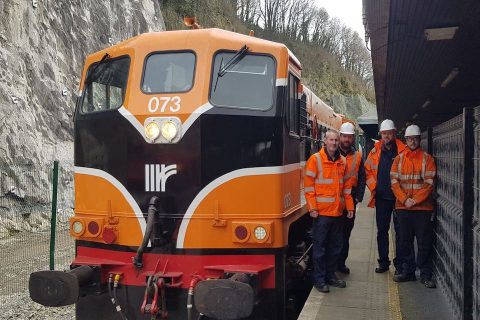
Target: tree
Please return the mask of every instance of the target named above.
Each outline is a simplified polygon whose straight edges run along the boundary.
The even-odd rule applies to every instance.
[[[260,16],[260,20],[263,24],[264,30],[271,32],[278,32],[278,22],[277,17],[279,16],[279,12],[282,2],[287,0],[261,0],[259,7]]]
[[[313,11],[312,25],[311,29],[312,29],[311,33],[312,33],[311,41],[315,44],[316,44],[320,45],[320,41],[321,37],[325,34],[327,27],[329,19],[329,16],[327,12],[323,7],[321,8],[317,8],[315,7]]]

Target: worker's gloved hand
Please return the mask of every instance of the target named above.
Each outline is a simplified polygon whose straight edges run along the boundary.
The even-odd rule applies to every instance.
[[[355,211],[348,211],[347,217],[348,219],[352,219],[353,218],[355,213],[353,212]]]
[[[318,217],[318,211],[314,210],[310,211],[310,215],[313,219],[314,218]]]
[[[410,208],[415,205],[415,201],[413,199],[409,198],[405,201],[405,206],[408,208]]]

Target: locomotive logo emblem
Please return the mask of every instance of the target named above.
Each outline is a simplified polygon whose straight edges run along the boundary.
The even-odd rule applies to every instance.
[[[170,165],[160,164],[162,165],[156,164],[145,164],[145,192],[165,192],[167,179],[171,176],[177,173],[177,164]]]

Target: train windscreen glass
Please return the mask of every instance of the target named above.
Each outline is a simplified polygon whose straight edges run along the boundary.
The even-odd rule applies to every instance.
[[[215,106],[261,110],[267,110],[271,108],[274,100],[275,84],[275,61],[269,56],[261,55],[247,54],[236,60],[236,62],[225,69],[225,67],[236,53],[222,52],[216,54],[214,60],[214,66],[210,90],[210,102]]]
[[[156,53],[149,55],[146,61],[144,75],[142,83],[142,90],[146,93],[162,93],[185,92],[190,90],[193,84],[195,61],[195,55],[191,52],[175,52],[173,53]]]
[[[122,57],[117,59],[105,59],[90,66],[85,83],[85,90],[81,109],[82,113],[91,113],[121,108],[125,95],[128,77],[128,73],[130,65],[130,57]]]

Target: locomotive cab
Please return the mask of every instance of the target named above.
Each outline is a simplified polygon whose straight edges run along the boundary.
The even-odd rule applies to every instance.
[[[30,290],[32,299],[46,305],[58,305],[76,302],[76,319],[114,319],[120,313],[129,319],[143,319],[146,314],[154,318],[186,319],[202,313],[210,318],[233,319],[244,318],[285,319],[288,292],[295,279],[306,278],[309,219],[303,197],[302,167],[307,156],[305,137],[307,120],[312,120],[315,113],[308,90],[302,95],[301,64],[285,45],[218,29],[204,29],[143,34],[89,56],[84,68],[75,115],[75,214],[70,221],[70,232],[76,241],[76,256],[68,274],[42,271],[31,276]]]

